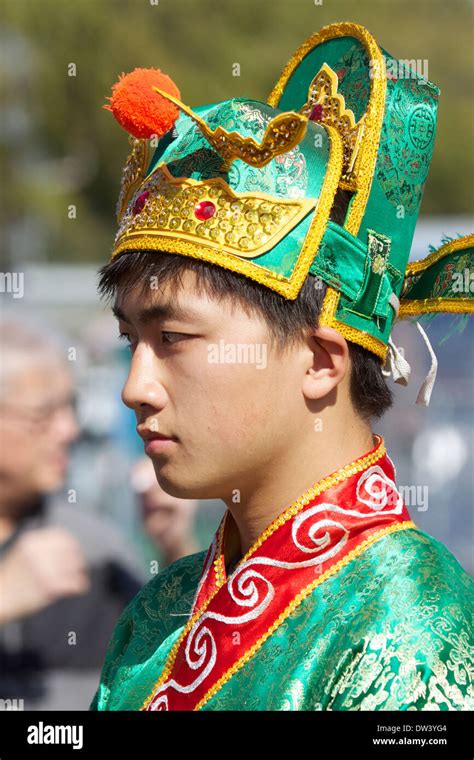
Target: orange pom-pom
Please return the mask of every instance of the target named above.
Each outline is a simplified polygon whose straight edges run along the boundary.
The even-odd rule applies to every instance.
[[[148,138],[155,134],[159,139],[172,128],[179,115],[179,110],[176,105],[169,101],[151,88],[155,85],[180,100],[180,92],[173,80],[158,69],[149,69],[137,68],[128,74],[122,74],[119,79],[112,88],[112,96],[108,99],[111,103],[103,107],[111,111],[116,119],[129,133],[138,138]]]

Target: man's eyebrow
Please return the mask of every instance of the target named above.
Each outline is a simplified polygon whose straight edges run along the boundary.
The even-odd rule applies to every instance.
[[[202,316],[196,311],[174,303],[167,302],[162,304],[155,305],[143,308],[136,315],[137,322],[144,325],[156,320],[169,318],[182,320],[195,321]],[[113,304],[112,311],[117,319],[131,324],[131,321],[117,304]]]
[[[112,312],[116,318],[116,319],[121,321],[128,322],[128,320],[121,308],[115,304],[112,307]]]

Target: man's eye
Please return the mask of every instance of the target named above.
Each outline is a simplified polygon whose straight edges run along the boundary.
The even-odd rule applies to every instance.
[[[173,344],[180,341],[179,340],[187,337],[185,334],[176,332],[163,331],[161,332],[162,338],[162,342],[166,344]]]
[[[127,345],[127,347],[132,347],[133,344],[128,333],[121,332],[117,337],[119,341],[125,341]]]

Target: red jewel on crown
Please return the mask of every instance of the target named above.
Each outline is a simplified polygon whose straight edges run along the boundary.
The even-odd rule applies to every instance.
[[[210,201],[201,201],[195,206],[194,213],[197,219],[204,221],[212,217],[216,212],[216,207],[214,203]]]
[[[133,214],[136,215],[142,211],[146,202],[146,201],[149,196],[149,191],[143,191],[137,198],[134,203],[133,208]]]
[[[322,119],[324,112],[323,106],[320,104],[315,104],[311,110],[309,117],[310,120],[319,121]]]

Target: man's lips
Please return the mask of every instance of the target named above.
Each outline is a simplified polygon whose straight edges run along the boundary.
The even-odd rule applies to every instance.
[[[138,425],[136,430],[145,443],[145,453],[149,455],[161,453],[171,447],[175,443],[177,442],[177,438],[172,436],[167,436],[162,433],[152,431],[142,425]]]
[[[139,435],[145,442],[153,440],[177,440],[177,438],[172,436],[166,435],[157,431],[153,431],[146,427],[142,425],[137,425],[136,429]]]

